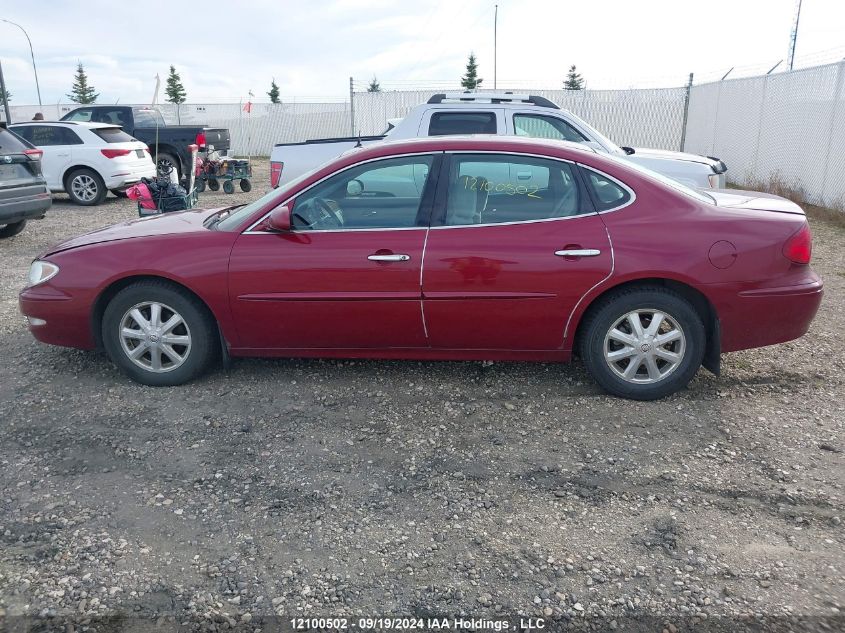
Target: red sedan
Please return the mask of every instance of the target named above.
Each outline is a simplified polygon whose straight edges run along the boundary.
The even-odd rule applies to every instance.
[[[116,364],[133,379],[148,385],[176,385],[195,378],[222,355],[435,359],[567,361],[577,353],[601,387],[614,394],[644,400],[666,396],[685,386],[701,365],[718,374],[721,353],[784,342],[804,335],[822,299],[822,281],[810,268],[811,234],[802,209],[783,198],[741,191],[700,193],[626,162],[572,144],[512,138],[446,137],[383,144],[352,152],[245,206],[213,210],[194,210],[127,222],[84,235],[50,249],[32,263],[29,285],[20,293],[20,307],[38,341],[87,349],[103,346]]]

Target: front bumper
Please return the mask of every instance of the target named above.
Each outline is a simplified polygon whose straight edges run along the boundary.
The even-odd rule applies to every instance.
[[[49,344],[84,349],[93,349],[97,346],[92,333],[90,318],[90,301],[69,294],[63,291],[53,288],[48,284],[23,289],[19,295],[19,310],[28,319],[30,331],[38,341]]]

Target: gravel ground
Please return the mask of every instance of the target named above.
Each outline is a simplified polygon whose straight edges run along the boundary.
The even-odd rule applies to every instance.
[[[845,300],[845,229],[814,220],[815,266],[827,283],[825,301],[808,336],[786,345],[726,355],[721,379],[701,371],[687,391],[666,400],[644,404],[604,396],[578,364],[444,363],[293,360],[240,360],[184,387],[152,390],[127,381],[103,355],[43,346],[31,339],[16,305],[31,257],[53,242],[136,215],[132,202],[111,197],[97,209],[78,208],[59,195],[49,216],[0,246],[5,265],[0,273],[0,622],[12,630],[143,630],[149,619],[204,630],[288,627],[290,617],[345,616],[359,629],[358,616],[475,617],[479,629],[500,618],[543,618],[547,631],[563,627],[629,630],[710,630],[743,622],[816,630],[843,630],[845,599],[843,424],[845,417],[841,326]],[[253,194],[202,193],[203,205],[254,199],[269,178],[262,164]]]

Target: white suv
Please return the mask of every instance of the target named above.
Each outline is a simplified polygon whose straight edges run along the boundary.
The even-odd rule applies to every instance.
[[[115,125],[99,123],[33,121],[7,126],[13,131],[43,151],[42,170],[49,189],[54,192],[66,191],[73,202],[86,206],[96,205],[102,202],[109,190],[119,196],[130,186],[138,182],[142,177],[153,178],[156,174],[156,169],[146,144],[134,138]]]

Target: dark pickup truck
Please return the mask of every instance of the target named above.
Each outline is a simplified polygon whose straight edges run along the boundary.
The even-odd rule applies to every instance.
[[[158,155],[159,170],[173,166],[181,177],[190,160],[188,145],[197,144],[201,151],[213,149],[225,154],[230,149],[230,137],[228,129],[181,125],[177,126],[168,126],[160,112],[154,108],[134,106],[102,105],[85,105],[70,111],[61,118],[62,121],[75,121],[107,123],[118,125],[135,138],[147,144],[153,156]]]

